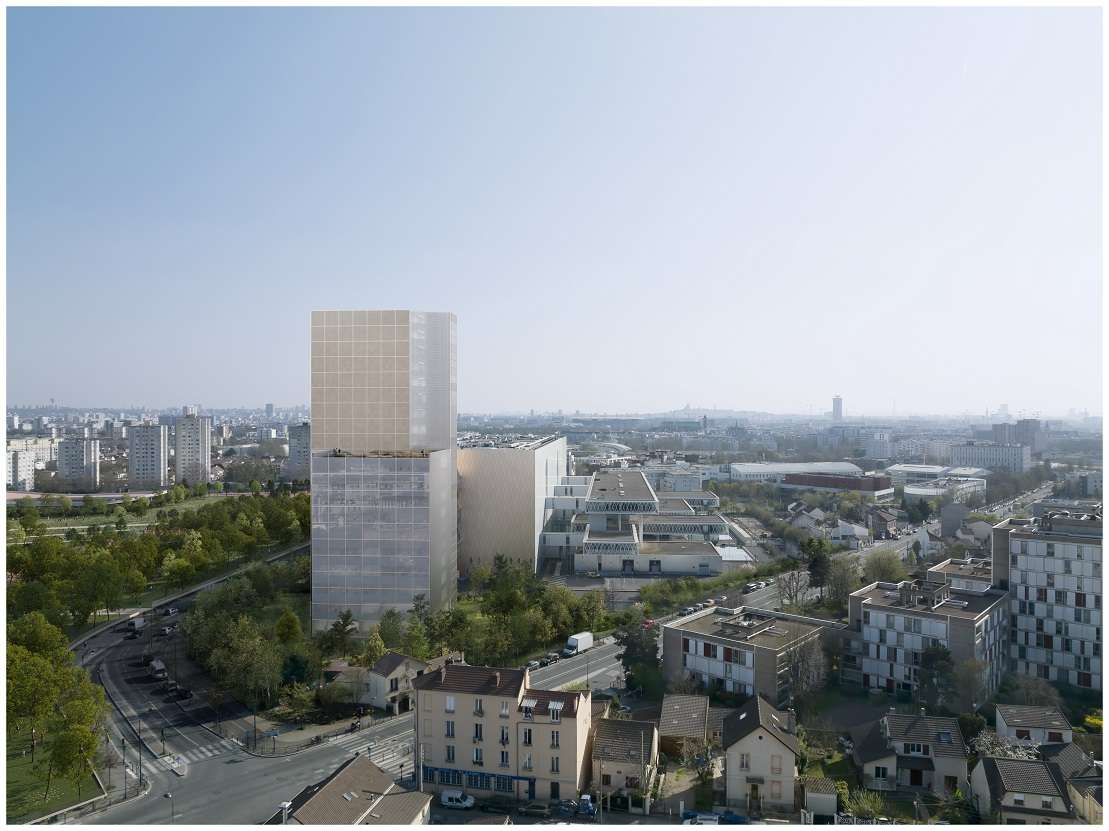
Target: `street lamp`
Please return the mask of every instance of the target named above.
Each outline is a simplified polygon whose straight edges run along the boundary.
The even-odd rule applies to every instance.
[[[175,820],[174,809],[174,800],[173,795],[170,791],[164,794],[164,798],[170,799],[171,809],[171,824],[174,824]]]

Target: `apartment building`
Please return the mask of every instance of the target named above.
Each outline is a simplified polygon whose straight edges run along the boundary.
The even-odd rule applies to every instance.
[[[1099,504],[1089,511],[1049,511],[1037,519],[1008,519],[993,528],[993,571],[998,581],[1010,594],[1009,669],[1022,674],[1090,689],[1102,689],[1102,510]]]
[[[816,659],[812,650],[821,651],[824,638],[835,642],[844,626],[819,619],[746,607],[731,609],[712,607],[665,623],[662,633],[662,662],[664,677],[672,684],[692,677],[707,688],[714,687],[739,694],[762,696],[779,708],[791,702],[794,683],[819,679],[802,677],[804,673],[823,675],[825,663]]]
[[[8,490],[28,492],[34,490],[35,460],[34,454],[26,451],[18,451],[8,450],[7,485]]]
[[[309,422],[288,426],[288,456],[286,464],[286,478],[295,481],[309,479],[310,475],[311,449],[311,426]]]
[[[44,469],[48,463],[56,461],[58,457],[58,449],[61,439],[40,437],[36,438],[19,437],[7,440],[6,448],[9,452],[14,451],[24,452],[32,458],[36,469]]]
[[[99,452],[100,441],[96,439],[67,438],[60,441],[58,447],[58,477],[67,487],[95,491],[100,487]]]
[[[531,689],[528,670],[482,667],[452,664],[413,679],[416,699],[415,724],[417,755],[421,762],[424,788],[437,791],[459,787],[479,798],[501,795],[519,799],[559,800],[576,798],[588,785],[587,747],[591,726],[591,693]]]
[[[460,505],[459,550],[459,570],[464,576],[476,565],[492,566],[496,555],[503,555],[524,565],[534,573],[538,567],[542,531],[554,510],[548,506],[548,497],[554,496],[555,488],[567,475],[567,445],[565,437],[551,435],[539,438],[495,440],[488,445],[460,448],[458,452],[458,484]]]
[[[211,481],[211,417],[189,414],[177,418],[175,428],[175,480],[177,484],[195,485]]]
[[[407,612],[417,595],[425,595],[433,610],[449,607],[456,594],[458,577],[456,402],[456,323],[454,314],[390,310],[313,311],[311,317],[312,424],[311,435],[312,561],[312,629],[325,629],[348,608],[362,630],[377,621],[388,610]]]
[[[989,442],[976,442],[972,441],[964,444],[956,444],[951,446],[950,459],[952,466],[973,466],[985,468],[992,471],[1005,471],[1015,473],[1024,473],[1032,468],[1031,449],[1028,445],[1014,444],[1000,444]]]
[[[1006,592],[996,587],[987,561],[948,560],[929,569],[926,580],[908,580],[898,583],[876,582],[856,591],[849,597],[849,625],[851,629],[841,660],[840,681],[868,689],[913,692],[918,684],[921,653],[931,646],[948,648],[955,666],[972,659],[983,663],[981,682],[984,696],[995,692],[1007,667],[1005,658],[1008,623],[1008,598]]]
[[[144,424],[131,426],[128,438],[128,481],[130,489],[164,489],[168,483],[168,428],[161,425]]]

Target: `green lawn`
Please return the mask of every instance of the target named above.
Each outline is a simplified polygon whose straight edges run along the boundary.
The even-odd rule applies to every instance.
[[[56,516],[42,517],[43,524],[50,528],[105,524],[113,523],[115,518],[110,515],[76,515],[67,517]],[[210,494],[204,497],[191,497],[179,503],[162,506],[167,510],[174,508],[181,512],[195,509],[209,503],[235,495],[236,494]],[[154,523],[156,516],[157,508],[150,507],[144,517],[138,517],[132,514],[127,515],[129,523]],[[109,510],[113,512],[118,505],[109,505]]]
[[[44,754],[41,743],[36,754],[40,763],[37,768],[32,766],[29,734],[25,732],[9,732],[6,758],[7,822],[12,823],[24,823],[100,795],[101,791],[90,772],[80,784],[80,792],[74,783],[55,779],[46,795],[46,773],[41,764]]]

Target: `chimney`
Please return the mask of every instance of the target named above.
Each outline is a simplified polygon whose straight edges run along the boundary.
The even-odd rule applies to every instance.
[[[926,708],[922,707],[921,707],[919,711],[919,714],[921,718],[926,717]]]
[[[442,683],[446,681],[446,666],[445,664],[440,667],[440,682]]]
[[[890,706],[888,712],[890,714],[894,714],[896,713],[896,709],[894,706]]]
[[[499,687],[500,683],[500,674],[499,670],[494,673],[493,677],[494,683],[494,687]]]

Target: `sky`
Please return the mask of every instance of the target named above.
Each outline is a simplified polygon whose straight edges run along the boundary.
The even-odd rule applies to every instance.
[[[1014,413],[1101,412],[1101,22],[1099,9],[169,9],[8,9],[7,393],[9,405],[55,401],[73,406],[290,405],[307,401],[310,309],[409,308],[457,314],[459,411],[657,412],[685,406],[822,414],[838,392],[848,415],[984,412],[1006,402]]]

